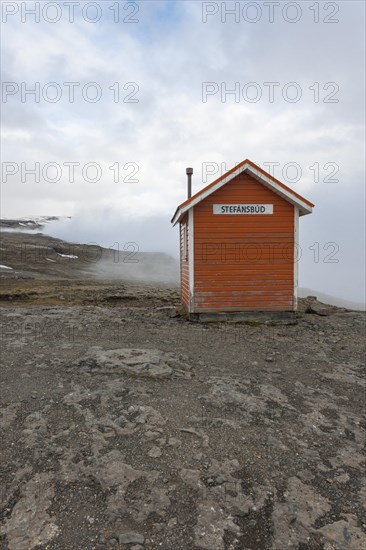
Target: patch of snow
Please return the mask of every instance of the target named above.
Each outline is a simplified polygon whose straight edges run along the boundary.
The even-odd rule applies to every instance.
[[[0,263],[0,268],[2,269],[6,269],[13,270],[13,268],[8,266],[2,265]]]
[[[58,253],[59,256],[66,258],[74,259],[78,259],[78,256],[74,255],[70,255]]]
[[[46,258],[46,260],[51,262],[56,263],[56,260],[51,260],[53,259]]]

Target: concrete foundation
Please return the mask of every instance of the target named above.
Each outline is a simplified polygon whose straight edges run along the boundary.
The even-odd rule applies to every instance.
[[[191,321],[204,323],[215,322],[231,322],[236,323],[240,322],[247,323],[291,325],[297,323],[297,315],[295,311],[284,312],[280,311],[278,312],[240,312],[218,313],[189,313],[187,318]]]

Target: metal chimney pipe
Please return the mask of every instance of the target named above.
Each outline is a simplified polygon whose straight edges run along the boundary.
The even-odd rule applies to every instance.
[[[192,194],[192,180],[193,168],[189,167],[187,168],[186,169],[186,173],[188,181],[188,199],[191,198]]]

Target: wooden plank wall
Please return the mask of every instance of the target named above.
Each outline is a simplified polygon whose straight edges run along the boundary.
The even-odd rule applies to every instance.
[[[289,203],[247,174],[242,174],[237,177],[194,207],[194,312],[266,311],[292,310],[294,305],[294,207]],[[273,204],[274,211],[273,215],[221,215],[213,214],[213,204]]]

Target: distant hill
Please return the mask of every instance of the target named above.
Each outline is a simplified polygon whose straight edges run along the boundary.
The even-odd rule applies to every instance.
[[[141,283],[167,284],[178,287],[179,281],[179,261],[167,254],[135,251],[132,245],[121,251],[104,248],[100,246],[75,243],[71,243],[39,233],[33,233],[18,230],[1,232],[0,259],[0,280],[37,279],[94,279],[114,281],[127,281]]]
[[[299,297],[316,296],[319,301],[323,303],[333,305],[338,307],[342,307],[353,310],[358,310],[365,311],[366,308],[364,303],[359,302],[355,302],[332,296],[318,291],[306,288],[299,288]]]

